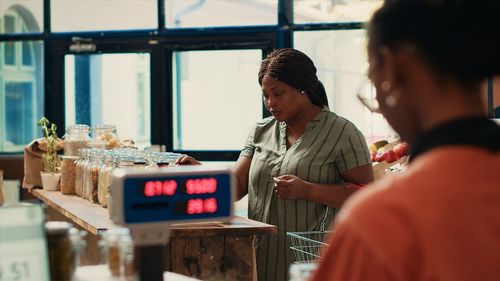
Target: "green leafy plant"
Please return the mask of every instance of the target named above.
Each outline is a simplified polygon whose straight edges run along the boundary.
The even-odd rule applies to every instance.
[[[52,173],[56,172],[58,163],[57,158],[57,147],[58,141],[57,130],[57,126],[49,121],[46,117],[42,117],[36,125],[41,126],[43,135],[46,142],[47,147],[46,152],[42,154],[43,171],[48,173]]]

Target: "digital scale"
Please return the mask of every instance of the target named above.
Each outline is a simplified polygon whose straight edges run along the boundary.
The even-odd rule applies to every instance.
[[[168,242],[171,225],[177,223],[216,221],[229,222],[232,218],[235,198],[234,183],[234,178],[229,168],[217,168],[198,165],[196,166],[179,166],[144,170],[131,168],[114,170],[112,176],[111,193],[112,197],[111,212],[111,217],[115,224],[129,227],[136,250],[136,264],[141,281],[149,281],[163,280],[163,253],[162,246]]]

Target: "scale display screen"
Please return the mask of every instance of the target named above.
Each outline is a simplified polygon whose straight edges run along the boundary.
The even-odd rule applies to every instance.
[[[124,223],[139,223],[173,221],[183,221],[230,216],[232,208],[231,177],[229,173],[211,174],[156,176],[130,177],[123,180],[123,201]]]

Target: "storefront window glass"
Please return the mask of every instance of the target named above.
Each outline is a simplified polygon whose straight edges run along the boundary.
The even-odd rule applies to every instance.
[[[262,92],[257,81],[257,76],[262,54],[262,50],[226,50],[222,51],[200,51],[178,52],[174,53],[174,143],[174,149],[183,150],[241,150],[248,134],[253,125],[262,118]]]

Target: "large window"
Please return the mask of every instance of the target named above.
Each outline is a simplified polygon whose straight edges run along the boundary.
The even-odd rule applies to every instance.
[[[297,23],[313,23],[336,22],[362,22],[367,21],[376,9],[382,5],[383,0],[293,0],[294,8],[294,21]]]
[[[175,78],[174,82],[175,128],[174,148],[178,150],[239,150],[243,147],[247,134],[255,123],[262,118],[262,101],[261,90],[257,82],[257,74],[262,56],[262,50],[233,50],[229,51],[202,51],[174,52],[174,68]]]
[[[277,8],[278,0],[247,0],[243,1],[233,0],[167,0],[165,7],[166,28],[204,27],[231,26],[276,25],[278,21],[277,12]]]
[[[264,108],[257,79],[258,68],[263,57],[275,48],[294,47],[303,51],[312,58],[318,69],[318,74],[327,91],[331,110],[355,123],[369,141],[388,138],[393,133],[383,116],[368,112],[355,98],[367,70],[364,24],[384,0],[70,0],[0,0],[0,152],[21,152],[24,145],[41,134],[35,120],[45,115],[59,126],[59,135],[64,135],[65,126],[76,123],[117,125],[119,137],[133,139],[140,149],[152,145],[163,150],[190,154],[200,160],[235,161],[253,124],[269,114]],[[484,84],[485,104],[490,114],[500,116],[498,79]]]
[[[310,56],[317,66],[319,79],[323,82],[328,95],[329,104],[331,110],[353,122],[363,133],[369,142],[386,138],[392,133],[390,128],[382,115],[372,113],[363,106],[356,98],[356,93],[366,79],[365,73],[368,68],[366,50],[366,39],[364,30],[338,30],[334,31],[319,31],[297,32],[294,35],[296,49],[302,50]]]
[[[41,33],[43,24],[43,0],[0,0],[0,26],[4,27],[0,29],[0,34],[16,34],[37,33]],[[20,27],[24,24],[25,28]]]
[[[57,32],[69,32],[84,31],[109,30],[156,29],[158,24],[157,13],[157,0],[110,0],[102,1],[80,0],[51,0],[51,21],[52,31]]]
[[[24,40],[20,41],[13,40],[0,43],[0,152],[16,152],[21,151],[25,145],[37,136],[36,120],[43,115],[43,104],[44,100],[43,93],[43,41]],[[6,10],[0,20],[0,34],[34,33],[38,32],[38,26],[32,14],[25,8],[18,6]],[[0,8],[5,8],[5,2],[1,1]]]
[[[86,124],[90,126],[101,124],[107,124],[116,125],[120,139],[133,139],[139,147],[143,148],[151,145],[150,132],[150,55],[146,53],[127,53],[125,54],[78,55],[66,55],[65,60],[65,114],[66,126],[73,124]]]

